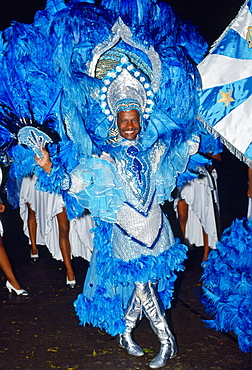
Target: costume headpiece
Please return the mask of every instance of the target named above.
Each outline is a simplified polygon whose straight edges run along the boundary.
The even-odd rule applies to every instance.
[[[31,104],[35,120],[44,125],[44,118],[49,114],[55,116],[55,125],[62,138],[69,136],[74,142],[79,152],[88,158],[94,151],[107,150],[107,141],[119,110],[137,109],[140,113],[142,131],[147,130],[141,138],[141,145],[148,149],[160,135],[170,146],[170,136],[174,137],[174,143],[186,139],[193,128],[197,106],[197,71],[191,57],[197,64],[206,53],[207,45],[189,23],[183,23],[174,15],[167,2],[152,0],[103,0],[97,3],[93,0],[58,1],[48,0],[45,12],[37,12],[34,24],[28,25],[15,22],[0,36],[0,72],[2,83],[0,87],[1,102],[15,109],[19,117],[30,117],[26,102]],[[153,91],[155,95],[155,112],[151,113],[153,101]],[[5,117],[9,114],[0,106],[0,114]],[[12,135],[5,135],[3,141],[12,140]],[[123,66],[121,59],[124,54],[128,59]],[[103,91],[99,95],[103,78]],[[50,22],[45,22],[45,13],[48,18]],[[144,125],[148,117],[148,127]],[[2,134],[0,129],[0,148]],[[96,99],[100,95],[100,104]],[[27,36],[24,43],[23,34]],[[8,123],[6,131],[10,132]]]
[[[99,96],[99,99],[101,107],[108,119],[113,124],[109,127],[109,131],[114,129],[116,124],[116,120],[118,112],[123,111],[137,110],[143,118],[148,119],[153,107],[154,103],[153,99],[154,95],[152,88],[147,76],[145,75],[131,63],[127,57],[123,56],[120,62],[113,70],[108,72],[102,81],[104,85],[101,89]]]

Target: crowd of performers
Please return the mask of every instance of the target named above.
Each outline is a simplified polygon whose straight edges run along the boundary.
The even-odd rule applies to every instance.
[[[221,143],[209,133],[196,118],[200,80],[196,65],[203,59],[208,46],[194,26],[177,18],[168,4],[163,2],[157,4],[148,0],[127,2],[103,0],[99,6],[92,1],[55,2],[48,0],[46,9],[37,13],[33,24],[29,25],[15,22],[1,34],[1,77],[3,81],[0,90],[1,150],[11,161],[7,186],[8,201],[14,206],[19,204],[25,232],[30,238],[32,260],[39,258],[37,244],[46,244],[54,258],[63,259],[66,269],[66,283],[73,287],[76,283],[70,255],[86,258],[90,263],[83,290],[74,303],[81,324],[99,327],[118,339],[118,344],[131,355],[142,356],[144,352],[130,334],[144,313],[160,341],[160,351],[149,365],[152,369],[161,367],[177,354],[178,346],[165,318],[165,309],[170,308],[177,272],[182,270],[187,251],[186,238],[190,244],[204,245],[204,279],[208,282],[217,273],[224,262],[219,245],[227,245],[223,238],[217,245],[217,258],[211,253],[208,257],[209,247],[215,248],[218,237],[218,224],[214,215],[219,212],[213,158],[220,161]],[[161,211],[160,204],[167,200],[172,201],[172,191],[177,187],[176,206],[184,237],[182,242],[174,237],[168,218]],[[191,214],[197,218],[200,226],[201,242],[189,241]],[[9,289],[21,294],[28,294],[6,274]],[[250,221],[240,221],[239,238],[243,229],[249,235]],[[237,285],[247,279],[248,271],[237,276]],[[247,348],[248,337],[244,330],[245,326],[239,325],[245,339]],[[242,286],[237,297],[237,303],[246,289]],[[251,243],[251,235],[241,241],[246,244]],[[248,303],[243,296],[243,315]],[[239,314],[233,309],[226,316],[235,315]],[[207,282],[205,288],[205,305],[207,301]],[[213,259],[217,266],[209,267]],[[216,329],[226,330],[219,324]]]

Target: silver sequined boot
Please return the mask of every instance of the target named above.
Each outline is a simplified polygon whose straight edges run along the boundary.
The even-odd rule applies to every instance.
[[[126,329],[125,333],[122,333],[118,335],[117,340],[120,347],[125,348],[130,355],[136,356],[140,356],[144,355],[144,353],[140,346],[135,343],[131,335],[132,330],[134,329],[141,314],[141,302],[139,298],[137,296],[135,291],[134,293],[129,306],[125,314]]]
[[[178,350],[177,345],[175,339],[170,330],[168,324],[166,320],[164,307],[157,293],[155,288],[155,284],[148,281],[148,283],[136,283],[136,295],[140,298],[143,308],[144,313],[149,320],[153,331],[157,334],[158,338],[161,343],[160,351],[157,356],[153,359],[149,365],[150,368],[159,368],[165,366],[166,362],[170,359],[176,356]]]

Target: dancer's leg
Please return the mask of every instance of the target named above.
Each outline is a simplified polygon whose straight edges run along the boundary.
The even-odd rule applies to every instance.
[[[59,228],[59,243],[62,255],[66,270],[66,274],[68,278],[69,281],[74,281],[75,278],[74,273],[72,266],[71,259],[71,250],[69,238],[70,223],[67,217],[65,208],[63,208],[63,211],[57,215],[58,224]]]
[[[2,242],[2,238],[0,235],[0,266],[5,274],[7,279],[9,282],[15,289],[20,290],[21,288],[15,276],[10,263],[9,259]]]
[[[137,323],[141,314],[141,303],[140,299],[136,294],[136,292],[134,292],[133,296],[130,301],[129,306],[125,314],[125,319],[126,329],[125,333],[122,333],[118,335],[118,343],[120,347],[125,348],[130,355],[139,356],[145,355],[144,354],[144,353],[140,346],[137,345],[134,341],[131,334],[132,330],[133,330]]]
[[[186,225],[188,218],[188,205],[184,199],[180,199],[182,200],[179,200],[177,205],[178,219],[180,226],[182,234],[185,240]]]
[[[36,243],[37,224],[35,212],[31,209],[31,205],[28,203],[26,203],[26,204],[28,208],[28,218],[27,222],[31,244],[31,259],[33,255],[36,256],[38,255],[38,251]]]
[[[156,333],[161,344],[160,351],[158,355],[153,359],[149,365],[152,368],[157,368],[165,366],[166,362],[170,359],[176,356],[178,350],[176,342],[174,337],[170,330],[167,322],[164,308],[155,287],[156,284],[152,284],[149,280],[148,283],[136,283],[136,294],[141,300],[142,305],[145,315],[149,319],[152,329]]]
[[[202,261],[206,261],[207,260],[210,249],[208,242],[208,235],[203,228],[202,226],[203,234],[203,248],[204,248]]]

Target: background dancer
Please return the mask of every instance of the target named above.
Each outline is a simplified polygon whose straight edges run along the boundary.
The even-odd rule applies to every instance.
[[[28,292],[26,290],[22,289],[14,273],[10,262],[7,254],[4,247],[3,242],[3,228],[1,220],[0,223],[0,267],[3,271],[6,276],[7,279],[6,286],[9,292],[14,292],[16,295],[21,296],[28,296]],[[5,207],[0,198],[0,213],[4,213]],[[0,187],[2,183],[2,170],[0,167]]]

